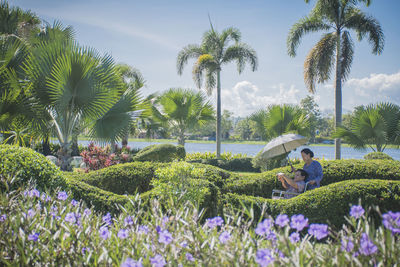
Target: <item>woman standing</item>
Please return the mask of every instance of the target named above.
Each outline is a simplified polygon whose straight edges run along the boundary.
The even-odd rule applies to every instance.
[[[320,187],[320,183],[323,177],[323,173],[321,164],[317,161],[313,160],[314,154],[310,149],[306,148],[301,151],[301,155],[303,160],[305,164],[304,164],[303,168],[308,174],[308,176],[305,181],[306,183],[308,182],[307,190],[313,189],[319,187]]]

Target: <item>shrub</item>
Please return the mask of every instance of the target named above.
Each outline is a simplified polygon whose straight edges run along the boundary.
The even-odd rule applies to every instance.
[[[137,193],[143,193],[151,189],[150,183],[154,176],[154,171],[158,168],[164,165],[159,163],[143,162],[132,162],[130,163],[120,164],[99,170],[86,173],[82,173],[74,174],[77,179],[88,184],[113,193],[121,195],[124,194],[128,194],[133,195]]]
[[[201,163],[203,164],[215,166],[225,170],[233,171],[246,172],[260,172],[260,169],[258,168],[253,167],[252,160],[252,158],[234,158],[229,160],[215,159],[204,159],[187,161],[190,163]]]
[[[388,160],[393,160],[393,158],[387,154],[382,152],[373,152],[369,153],[365,155],[364,154],[364,159],[367,160],[379,159]]]
[[[205,159],[216,159],[216,152],[196,152],[194,153],[190,153],[186,154],[185,160],[188,161],[195,161]],[[240,154],[233,154],[230,152],[225,152],[220,155],[220,159],[223,160],[230,160],[243,158],[247,158],[247,156],[248,155],[239,153]]]
[[[324,186],[341,181],[347,180],[364,179],[398,180],[400,180],[400,164],[393,164],[393,161],[385,160],[374,160],[370,161],[362,160],[335,160],[331,161],[321,161],[324,175],[320,186]],[[228,192],[240,194],[245,194],[253,196],[258,196],[266,198],[270,198],[274,188],[283,190],[281,183],[278,182],[276,178],[276,173],[281,172],[288,173],[291,167],[282,167],[258,174],[236,176],[226,180],[223,189],[224,192]],[[302,168],[304,164],[295,164],[294,168]]]
[[[66,188],[66,183],[60,170],[43,155],[34,151],[34,150],[28,148],[6,145],[0,145],[0,176],[16,179],[20,181],[14,185],[17,187],[26,184],[31,180],[36,184],[37,188],[42,190],[47,189],[51,190],[57,188],[57,187]]]
[[[185,150],[183,146],[177,146],[170,144],[161,144],[159,145],[153,145],[146,147],[137,153],[135,157],[132,159],[135,161],[143,161],[164,162],[171,162],[175,160],[183,160],[185,157]]]
[[[81,156],[83,157],[83,161],[86,165],[86,171],[93,170],[97,170],[117,164],[121,163],[125,163],[131,160],[131,156],[122,150],[116,149],[115,153],[111,153],[109,146],[103,147],[95,146],[94,143],[90,143],[87,150],[81,151]]]
[[[266,213],[276,217],[280,213],[289,215],[302,214],[311,220],[310,222],[329,223],[331,226],[340,227],[345,221],[344,217],[347,213],[350,204],[358,202],[360,198],[363,205],[375,205],[379,206],[381,213],[390,210],[396,211],[400,210],[400,181],[366,180],[354,180],[350,181],[345,181],[308,191],[296,197],[289,199],[266,199],[261,197],[257,197],[228,193],[223,196],[224,205],[232,205],[240,210],[244,204],[249,210],[252,206],[257,222],[264,206]]]

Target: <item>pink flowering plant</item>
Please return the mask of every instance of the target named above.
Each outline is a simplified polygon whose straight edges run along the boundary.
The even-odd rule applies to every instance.
[[[116,164],[129,162],[132,158],[129,147],[124,148],[120,148],[116,146],[112,154],[109,146],[102,147],[94,145],[94,143],[90,143],[87,150],[81,151],[81,155],[86,166],[86,171],[92,170],[96,170],[111,166]]]
[[[234,263],[238,266],[394,266],[400,257],[400,212],[389,212],[382,214],[382,223],[375,228],[368,217],[368,209],[359,205],[349,208],[348,224],[338,231],[334,231],[326,224],[311,223],[303,214],[291,215],[282,214],[273,218],[263,212],[261,221],[256,222],[241,215],[250,211],[234,211],[228,207],[224,210],[224,215],[211,218],[202,218],[203,212],[198,210],[190,201],[180,205],[171,201],[168,208],[155,198],[146,203],[142,202],[139,196],[132,197],[130,203],[118,214],[100,213],[88,207],[81,201],[74,199],[70,192],[60,191],[51,195],[29,187],[26,191],[1,192],[0,221],[0,261],[3,266],[25,266],[30,265],[53,266],[226,266]]]

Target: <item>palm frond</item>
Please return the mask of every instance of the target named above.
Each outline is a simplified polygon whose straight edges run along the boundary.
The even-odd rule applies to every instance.
[[[192,44],[185,47],[179,52],[177,58],[177,62],[176,67],[177,65],[177,71],[179,75],[182,75],[183,71],[183,69],[189,58],[197,58],[203,54],[204,52],[202,48],[200,46]]]
[[[329,33],[324,35],[320,41],[314,46],[307,56],[304,65],[304,79],[307,86],[310,92],[315,93],[315,82],[323,83],[329,79],[331,71],[333,66],[336,44],[336,33]]]
[[[232,61],[232,60],[236,60],[237,61],[238,71],[240,74],[243,70],[246,62],[248,62],[250,65],[253,71],[257,70],[258,62],[256,51],[253,49],[248,45],[244,43],[238,43],[236,44],[231,46],[227,48],[224,54],[222,61],[225,64]]]
[[[372,52],[375,54],[381,54],[383,50],[385,37],[384,36],[383,30],[379,22],[374,18],[363,13],[358,9],[354,8],[348,13],[346,18],[345,27],[355,30],[357,34],[358,40],[361,41],[367,35],[368,40],[372,47]]]
[[[301,19],[296,23],[294,24],[290,30],[289,34],[287,38],[287,48],[289,56],[293,56],[292,57],[296,56],[296,50],[303,36],[304,35],[311,32],[316,32],[322,30],[329,30],[331,26],[327,24],[322,21],[319,17],[314,16],[312,17],[305,17]]]
[[[341,78],[342,80],[346,80],[349,74],[350,74],[351,66],[353,60],[354,50],[354,45],[350,37],[350,35],[348,31],[344,31],[342,34],[341,43],[341,56],[340,60],[341,68]]]
[[[335,131],[332,135],[333,138],[340,138],[344,140],[351,146],[356,149],[360,150],[365,149],[367,145],[365,141],[356,133],[342,126],[338,126]]]
[[[220,36],[220,40],[222,44],[229,43],[229,41],[240,42],[241,36],[241,32],[236,28],[230,27],[228,28],[223,30]]]

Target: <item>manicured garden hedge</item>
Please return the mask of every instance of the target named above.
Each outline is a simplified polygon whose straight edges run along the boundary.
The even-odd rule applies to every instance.
[[[320,161],[323,168],[324,176],[320,186],[323,186],[346,180],[363,179],[399,180],[400,180],[400,162],[388,160],[336,160],[332,161]],[[287,166],[264,172],[260,174],[256,174],[248,176],[242,176],[228,179],[221,191],[226,192],[256,196],[267,198],[270,198],[274,188],[279,189],[283,189],[281,185],[276,178],[276,173],[281,172],[288,172],[289,168]],[[296,164],[294,168],[302,168],[302,164]]]
[[[203,164],[215,166],[225,170],[231,171],[248,172],[260,172],[260,169],[258,168],[253,167],[252,160],[252,158],[235,158],[230,160],[212,159],[203,159],[188,161],[190,163],[201,163]]]
[[[143,193],[151,189],[150,186],[150,182],[154,176],[154,172],[158,167],[166,166],[165,163],[143,162],[134,162],[130,163],[120,164],[87,173],[81,173],[77,174],[80,180],[90,185],[95,186],[101,189],[112,192],[116,194],[129,194],[133,195],[137,193]]]
[[[307,192],[295,198],[279,200],[228,193],[223,195],[223,199],[224,205],[232,205],[240,210],[244,204],[248,209],[253,206],[256,221],[258,221],[261,210],[264,204],[267,213],[275,217],[279,214],[286,214],[291,215],[298,214],[302,214],[311,220],[309,223],[324,223],[328,222],[332,225],[339,227],[344,223],[344,216],[349,214],[350,204],[357,204],[360,198],[363,206],[368,206],[377,205],[382,213],[389,210],[396,211],[400,211],[400,181],[368,180],[352,180],[350,181],[345,181],[333,184]]]
[[[19,181],[13,185],[16,187],[26,184],[31,180],[35,183],[37,188],[41,190],[47,189],[51,190],[57,188],[57,187],[66,188],[67,185],[60,170],[43,155],[29,148],[7,145],[0,145],[0,176],[17,179]]]
[[[186,154],[185,150],[183,146],[177,146],[170,144],[162,144],[158,145],[153,145],[146,147],[139,151],[133,159],[135,161],[142,161],[163,162],[171,162],[175,160],[184,160]]]

